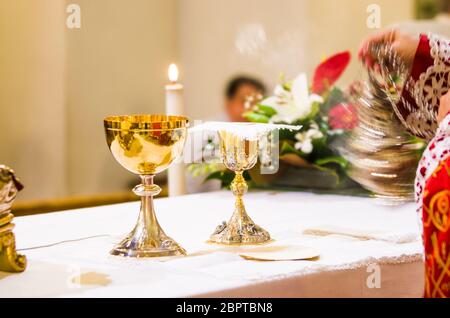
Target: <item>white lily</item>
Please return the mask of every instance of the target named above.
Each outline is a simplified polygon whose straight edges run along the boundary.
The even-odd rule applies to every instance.
[[[271,118],[271,122],[282,122],[291,123],[296,120],[303,118],[308,115],[311,111],[313,103],[316,102],[322,103],[323,101],[321,96],[314,94],[309,94],[308,83],[306,74],[302,73],[296,77],[292,83],[291,90],[289,93],[282,85],[277,85],[274,92],[275,95],[262,101],[261,104],[272,107],[277,113]]]
[[[311,153],[313,149],[313,145],[312,143],[313,139],[318,139],[323,137],[323,133],[319,130],[318,126],[316,123],[312,123],[310,127],[307,131],[298,133],[294,136],[298,141],[296,142],[294,146],[296,150],[299,150],[306,154],[307,154]]]

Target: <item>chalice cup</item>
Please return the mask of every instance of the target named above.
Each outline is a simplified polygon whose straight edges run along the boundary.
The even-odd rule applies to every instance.
[[[243,201],[243,195],[247,192],[248,188],[246,181],[243,175],[244,171],[250,169],[256,164],[258,156],[258,140],[248,140],[240,136],[227,131],[219,131],[220,145],[220,152],[222,161],[227,168],[235,172],[235,176],[231,184],[230,188],[236,199],[234,212],[230,220],[219,225],[211,236],[209,242],[230,245],[243,245],[262,244],[271,240],[270,234],[265,230],[254,223],[247,213]]]
[[[171,238],[164,233],[157,220],[154,209],[153,198],[161,192],[161,188],[153,182],[154,175],[161,172],[169,167],[171,163],[182,155],[189,123],[187,118],[180,116],[152,115],[132,115],[128,116],[112,116],[104,119],[104,126],[108,146],[115,159],[125,168],[141,178],[141,184],[134,187],[133,192],[142,199],[138,220],[134,228],[110,253],[113,255],[138,258],[182,255],[186,254],[185,250]]]

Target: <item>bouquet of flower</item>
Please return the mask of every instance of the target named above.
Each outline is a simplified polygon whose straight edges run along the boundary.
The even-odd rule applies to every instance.
[[[334,85],[349,64],[350,58],[350,52],[341,52],[327,59],[316,68],[311,86],[308,82],[307,77],[303,72],[291,81],[284,81],[275,87],[274,95],[264,98],[250,97],[246,105],[247,109],[243,116],[250,122],[271,123],[279,123],[295,125],[302,125],[302,130],[295,132],[283,130],[279,134],[280,144],[280,171],[274,175],[261,175],[257,166],[244,176],[257,184],[281,183],[276,180],[282,178],[292,178],[292,172],[286,173],[286,169],[290,170],[294,169],[309,170],[333,176],[334,183],[340,183],[346,176],[347,161],[341,156],[337,150],[338,145],[343,142],[343,136],[357,125],[357,116],[355,108],[344,91]],[[232,175],[218,165],[212,166],[202,166],[190,167],[194,174],[209,173],[207,180],[214,179],[220,179],[223,186],[227,186],[232,179]]]

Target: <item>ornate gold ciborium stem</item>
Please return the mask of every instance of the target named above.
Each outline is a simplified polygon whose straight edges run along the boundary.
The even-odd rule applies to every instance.
[[[152,115],[132,115],[128,116],[114,116],[104,119],[105,132],[108,145],[115,158],[124,168],[141,177],[141,183],[134,188],[133,192],[141,198],[141,206],[137,223],[131,233],[127,236],[111,251],[112,255],[131,257],[156,257],[180,255],[185,255],[186,251],[171,238],[166,235],[158,223],[154,210],[153,197],[160,193],[161,188],[153,182],[154,175],[168,168],[174,160],[181,156],[186,138],[188,122],[187,118],[180,116]]]
[[[235,176],[230,186],[230,190],[231,189],[236,198],[235,203],[235,209],[230,222],[228,223],[242,225],[246,224],[253,223],[253,222],[248,215],[245,209],[243,199],[243,195],[247,192],[248,188],[247,184],[243,175],[243,171],[236,171]]]
[[[246,181],[243,175],[244,171],[252,168],[255,164],[257,160],[258,142],[246,140],[238,136],[225,132],[219,134],[221,141],[221,149],[222,159],[226,167],[236,173],[230,187],[232,192],[236,196],[235,209],[232,216],[228,222],[224,222],[216,228],[215,232],[210,236],[210,242],[222,244],[235,244],[239,245],[250,244],[260,244],[265,243],[271,240],[270,234],[259,226],[254,223],[247,213],[244,205],[243,198],[248,189]]]

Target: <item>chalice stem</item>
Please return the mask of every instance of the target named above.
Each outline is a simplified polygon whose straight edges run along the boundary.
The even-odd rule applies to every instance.
[[[141,205],[139,217],[137,227],[142,227],[142,234],[152,239],[157,239],[160,235],[164,233],[158,222],[155,212],[153,201],[153,197],[159,194],[161,190],[159,186],[155,185],[153,181],[154,175],[141,175],[142,184],[139,186],[139,190],[135,188],[135,194],[141,197]]]
[[[185,255],[186,251],[181,247],[171,238],[165,234],[156,218],[153,201],[153,196],[159,194],[161,190],[159,186],[153,183],[153,179],[154,175],[141,175],[142,183],[136,186],[133,191],[136,195],[141,197],[141,207],[137,223],[132,232],[111,251],[111,255],[117,255],[135,257],[155,257],[162,256]]]

